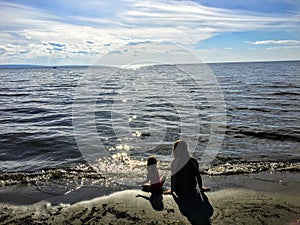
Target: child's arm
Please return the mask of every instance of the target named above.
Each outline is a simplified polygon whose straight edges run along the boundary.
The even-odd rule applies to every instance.
[[[147,181],[137,181],[136,184],[143,184],[147,183]]]
[[[146,180],[139,182],[135,182],[138,184],[144,184],[149,182],[150,181],[149,174],[148,172],[147,175]]]
[[[166,175],[164,175],[160,178],[160,182],[163,184],[164,183],[166,179]]]

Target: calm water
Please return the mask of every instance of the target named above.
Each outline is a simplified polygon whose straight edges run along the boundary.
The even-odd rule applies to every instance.
[[[154,66],[131,70],[118,70],[110,68],[63,67],[56,68],[0,69],[1,86],[0,91],[0,169],[3,177],[6,172],[19,172],[15,176],[23,172],[46,173],[63,175],[61,171],[87,171],[81,149],[77,146],[72,119],[82,122],[80,115],[72,117],[73,103],[80,80],[83,76],[96,77],[86,83],[86,93],[94,93],[83,97],[76,102],[84,110],[85,106],[95,104],[89,98],[96,98],[94,123],[99,139],[112,158],[98,160],[98,168],[107,174],[126,174],[118,176],[118,183],[128,177],[133,179],[144,175],[143,161],[150,155],[156,155],[161,162],[161,169],[167,171],[169,163],[167,159],[171,159],[171,143],[182,135],[189,142],[198,141],[192,154],[200,160],[209,138],[212,118],[210,106],[203,91],[194,81],[189,79],[174,66]],[[209,67],[218,81],[224,96],[226,108],[226,131],[221,148],[212,164],[218,173],[224,173],[235,165],[246,172],[275,168],[299,170],[300,152],[300,100],[300,61],[296,62],[273,62],[210,64]],[[197,65],[185,65],[188,70],[201,74]],[[184,129],[194,125],[199,127],[199,133],[194,133],[194,129]],[[185,106],[180,113],[174,102]],[[182,90],[173,88],[175,83],[181,86]],[[189,97],[194,106],[185,99]],[[190,112],[197,113],[189,117]],[[17,180],[24,178],[12,177]],[[231,164],[226,170],[226,164]],[[197,120],[193,120],[196,114]]]

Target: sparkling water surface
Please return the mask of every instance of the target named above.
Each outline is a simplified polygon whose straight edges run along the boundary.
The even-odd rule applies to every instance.
[[[93,96],[83,96],[80,107],[86,108],[86,104],[95,104],[90,99],[96,96],[95,115],[91,123],[94,123],[99,139],[112,158],[95,159],[96,167],[107,176],[118,176],[118,183],[129,177],[133,179],[144,176],[145,170],[144,165],[148,156],[153,155],[159,159],[160,170],[168,172],[169,162],[172,158],[171,151],[172,143],[181,136],[189,143],[198,142],[191,154],[200,161],[211,133],[212,110],[204,90],[174,65],[144,67],[130,70],[105,67],[101,68],[75,67],[8,69],[1,69],[0,108],[0,172],[39,173],[52,170],[51,174],[58,170],[75,171],[88,171],[92,169],[85,165],[85,160],[74,135],[73,120],[81,119],[73,116],[73,104],[81,78],[87,75],[96,78],[85,83],[87,89],[91,88],[90,92]],[[300,100],[300,61],[287,62],[224,63],[208,65],[217,80],[223,94],[226,107],[226,128],[222,146],[212,165],[217,166],[228,164],[243,164],[247,173],[254,167],[272,167],[271,163],[283,163],[280,168],[288,167],[293,163],[299,168],[300,150],[299,146],[300,136]],[[184,65],[189,70],[202,76],[198,65]],[[195,129],[184,129],[195,125]],[[193,132],[197,127],[198,133]]]

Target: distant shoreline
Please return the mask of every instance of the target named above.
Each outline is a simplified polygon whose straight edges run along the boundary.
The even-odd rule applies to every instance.
[[[54,69],[58,68],[77,67],[90,67],[93,65],[44,65],[26,64],[0,64],[0,69],[18,69],[43,68],[47,68]],[[300,60],[276,60],[272,61],[245,61],[219,62],[212,62],[204,63],[209,65],[218,64],[229,64],[248,63],[273,63],[292,62],[300,62]],[[186,64],[189,65],[189,63]]]
[[[35,65],[23,64],[17,65],[19,64],[3,64],[5,65],[0,65],[0,69],[23,69],[40,68],[45,68],[54,69],[59,68],[76,67],[88,67],[91,65],[59,65],[55,66],[41,65]]]

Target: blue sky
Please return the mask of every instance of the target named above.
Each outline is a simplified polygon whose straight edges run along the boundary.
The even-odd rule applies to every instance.
[[[6,1],[0,0],[0,64],[17,64],[74,65],[91,64],[102,55],[107,55],[122,46],[131,46],[148,43],[163,43],[160,49],[162,54],[167,54],[167,43],[176,43],[194,52],[204,62],[249,61],[292,60],[300,60],[300,1],[296,0],[199,0],[192,1],[182,0],[151,0],[147,1],[119,0],[105,0],[101,1],[93,0],[50,0],[14,0]],[[147,54],[147,50],[144,50],[143,55]]]

